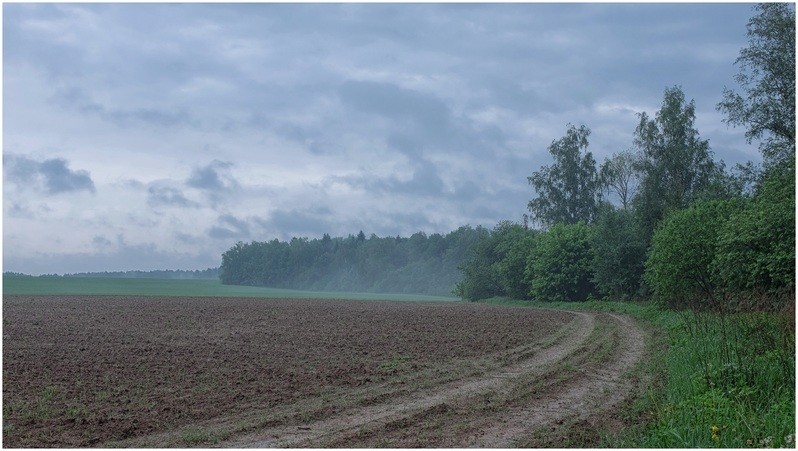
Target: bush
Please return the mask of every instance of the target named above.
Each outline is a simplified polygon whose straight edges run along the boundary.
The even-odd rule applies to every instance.
[[[617,210],[609,208],[602,212],[595,226],[595,232],[592,245],[594,252],[593,268],[595,285],[600,293],[606,296],[611,296],[619,300],[628,300],[635,296],[639,291],[641,285],[646,254],[646,241],[636,219],[635,215],[629,210]]]
[[[583,222],[572,225],[558,224],[539,236],[537,243],[528,260],[525,272],[525,277],[530,287],[530,294],[534,299],[542,301],[586,301],[595,291],[593,280],[592,263],[594,258],[592,246],[593,238],[593,230]]]
[[[718,235],[717,250],[712,266],[713,275],[722,287],[735,291],[753,291],[772,295],[795,290],[795,188],[794,169],[781,171],[774,171],[767,176],[753,200],[742,210],[733,214],[721,229]]]
[[[732,212],[740,209],[740,201],[715,201],[701,202],[687,209],[675,211],[665,218],[661,226],[654,234],[648,257],[645,263],[645,279],[651,288],[656,299],[676,308],[693,307],[718,307],[710,268],[716,252],[716,244],[719,232]],[[704,299],[710,303],[705,305]]]
[[[455,287],[454,294],[468,300],[474,301],[499,296],[509,296],[520,299],[528,296],[528,288],[523,279],[523,270],[537,232],[509,221],[502,221],[486,236],[473,246],[470,258],[460,266],[463,276],[462,280]]]

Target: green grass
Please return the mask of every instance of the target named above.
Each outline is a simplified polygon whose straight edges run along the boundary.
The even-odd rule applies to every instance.
[[[457,301],[459,298],[439,296],[407,294],[365,293],[321,292],[242,286],[224,285],[217,280],[183,280],[175,279],[54,277],[42,276],[38,277],[9,275],[4,274],[2,290],[4,295],[126,295],[244,297],[324,299],[375,300],[417,301]]]
[[[795,330],[789,323],[790,314],[745,313],[721,315],[710,313],[679,313],[663,309],[652,303],[641,304],[598,301],[579,303],[547,303],[496,298],[484,301],[493,304],[576,310],[607,311],[628,314],[658,330],[662,338],[654,352],[650,352],[646,370],[655,372],[652,386],[646,394],[631,405],[629,417],[638,419],[618,436],[606,437],[602,446],[610,447],[677,448],[714,448],[795,447]],[[644,425],[638,418],[646,418]]]

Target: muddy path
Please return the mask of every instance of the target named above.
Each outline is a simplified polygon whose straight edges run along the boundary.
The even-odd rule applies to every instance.
[[[536,437],[568,422],[579,421],[601,412],[610,412],[630,395],[629,373],[643,356],[645,333],[631,318],[621,315],[590,312],[571,312],[574,317],[551,342],[540,343],[522,352],[520,358],[508,365],[441,385],[420,389],[399,397],[367,406],[351,408],[319,420],[261,428],[215,444],[222,447],[419,447],[499,447],[534,446]]]

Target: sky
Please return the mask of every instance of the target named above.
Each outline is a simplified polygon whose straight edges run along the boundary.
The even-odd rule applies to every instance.
[[[3,270],[34,274],[116,270],[199,269],[219,266],[222,253],[238,242],[371,233],[381,236],[446,233],[464,225],[493,227],[500,220],[520,221],[533,194],[526,177],[553,161],[546,147],[565,134],[568,123],[591,128],[589,149],[598,161],[631,147],[639,113],[656,114],[666,88],[681,85],[687,99],[695,99],[698,132],[727,166],[760,159],[756,143],[746,144],[743,129],[727,127],[716,108],[725,86],[736,89],[734,60],[747,44],[746,23],[754,13],[749,4],[4,4],[3,12]]]

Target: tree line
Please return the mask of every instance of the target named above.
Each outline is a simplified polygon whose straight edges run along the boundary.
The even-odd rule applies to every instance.
[[[333,238],[325,233],[321,239],[294,238],[289,241],[238,242],[221,256],[220,278],[223,284],[247,285],[320,291],[335,291],[421,293],[437,295],[450,295],[461,274],[458,268],[467,258],[473,245],[490,233],[486,228],[465,226],[445,235],[419,232],[409,237],[379,237],[372,233],[368,238],[361,230],[357,235]]]
[[[534,227],[502,220],[493,230],[466,226],[446,235],[417,233],[409,238],[350,235],[345,238],[294,238],[289,241],[239,243],[223,254],[220,276],[222,283],[334,291],[359,291],[455,294],[469,301],[501,296],[525,299],[575,301],[606,297],[617,299],[654,298],[675,305],[716,305],[779,299],[794,294],[795,243],[794,190],[795,162],[795,17],[788,4],[760,4],[748,25],[749,47],[742,49],[736,63],[740,70],[736,77],[742,93],[726,88],[717,109],[726,114],[727,125],[746,127],[746,139],[759,142],[764,163],[727,167],[722,160],[716,160],[708,142],[695,127],[695,104],[678,85],[665,89],[661,106],[653,116],[640,112],[631,145],[599,164],[589,150],[590,128],[568,124],[565,134],[547,148],[554,162],[535,171],[527,180],[537,195],[527,205]]]
[[[652,297],[675,307],[763,307],[795,296],[795,15],[788,4],[761,4],[748,25],[749,47],[742,50],[735,64],[741,69],[736,78],[742,94],[724,87],[724,97],[717,109],[726,114],[726,124],[746,127],[748,143],[758,139],[763,159],[761,166],[750,162],[730,169],[712,153],[708,140],[702,139],[695,125],[695,102],[687,101],[679,85],[665,90],[661,107],[653,117],[640,112],[631,147],[597,164],[589,150],[589,127],[569,125],[565,135],[547,148],[555,162],[535,172],[527,179],[537,195],[528,205],[532,221],[540,228],[502,221],[476,245],[471,258],[462,265],[463,275],[454,292],[470,301],[503,295],[523,299],[578,301],[604,297],[623,299]]]

